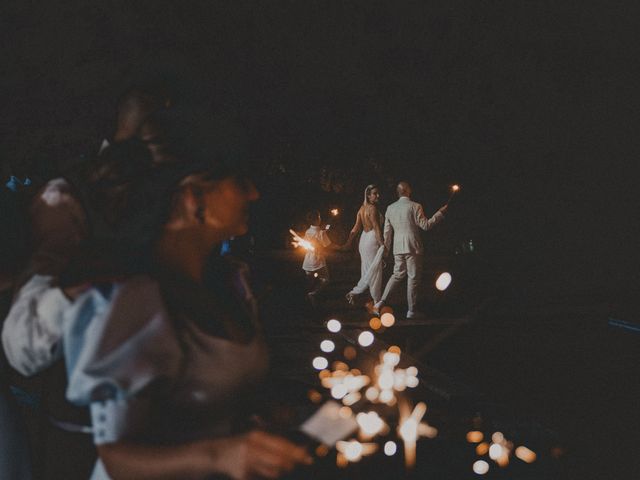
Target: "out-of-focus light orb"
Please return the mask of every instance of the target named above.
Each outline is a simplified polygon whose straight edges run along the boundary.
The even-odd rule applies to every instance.
[[[339,409],[338,414],[341,418],[346,419],[348,419],[352,417],[353,413],[352,409],[348,406],[344,406]]]
[[[489,465],[486,461],[482,460],[477,460],[473,465],[473,472],[479,475],[483,475],[486,474],[489,470]]]
[[[313,277],[314,275],[314,278],[316,278],[318,277],[318,273],[316,273],[318,272],[314,273]]]
[[[460,190],[460,186],[456,184],[454,184],[453,186],[452,184],[451,190],[454,192],[456,192]]]
[[[489,449],[489,444],[485,442],[482,442],[476,446],[476,453],[478,456],[482,456],[488,453]]]
[[[384,451],[385,455],[389,456],[393,456],[397,451],[397,446],[395,442],[391,441],[387,441],[384,446]]]
[[[381,391],[378,397],[379,401],[383,403],[387,403],[388,404],[393,401],[395,397],[392,390],[385,390]]]
[[[362,331],[358,337],[358,343],[363,347],[367,347],[373,344],[374,340],[374,334],[369,331]]]
[[[336,319],[332,319],[327,322],[327,328],[330,332],[335,333],[339,332],[340,331],[342,326],[340,322]]]
[[[483,433],[479,431],[470,431],[469,433],[468,431],[466,438],[469,443],[477,443],[482,442],[482,441],[484,437]]]
[[[390,390],[394,385],[394,376],[392,370],[384,370],[382,374],[378,377],[378,387],[382,390]]]
[[[408,376],[405,382],[407,387],[412,388],[414,388],[418,386],[419,382],[418,378],[414,376]]]
[[[343,404],[347,406],[350,406],[356,403],[361,399],[361,395],[360,392],[356,391],[352,392],[345,396],[342,400]]]
[[[369,401],[373,402],[377,400],[378,400],[379,394],[379,390],[375,387],[369,387],[365,392],[365,396]]]
[[[338,400],[342,399],[348,392],[348,388],[343,384],[335,384],[331,389],[331,393],[332,397]]]
[[[339,214],[339,209],[337,208],[333,208],[332,210],[331,208],[331,212],[330,210],[332,216],[338,216]]]
[[[418,370],[415,366],[411,366],[407,368],[405,372],[407,376],[414,377],[416,377],[418,374]]]
[[[489,457],[494,460],[496,460],[502,456],[503,452],[503,447],[500,445],[495,443],[490,446],[489,451]]]
[[[376,412],[371,411],[367,413],[361,412],[356,416],[356,420],[364,436],[368,437],[372,437],[378,434],[385,426],[384,422]]]
[[[504,440],[504,435],[500,432],[499,431],[493,433],[491,438],[493,443],[502,443],[505,439]]]
[[[380,320],[383,326],[388,328],[389,327],[393,326],[395,322],[395,318],[393,314],[386,312],[388,313],[383,313],[380,318]]]
[[[328,360],[324,357],[318,356],[313,359],[312,364],[315,369],[319,370],[323,370],[327,368],[328,364]]]
[[[344,447],[344,454],[348,461],[356,461],[360,459],[362,455],[363,451],[363,447],[361,443],[356,441],[351,441]]]
[[[439,291],[443,291],[447,289],[451,283],[452,279],[451,273],[447,272],[442,272],[438,277],[435,284],[436,287]]]
[[[390,346],[388,349],[389,352],[396,353],[399,355],[401,354],[401,350],[400,347],[393,345],[394,346]]]
[[[322,401],[322,396],[317,390],[313,389],[308,392],[308,396],[310,400],[314,403],[318,403]]]
[[[381,320],[377,317],[372,317],[369,322],[369,325],[371,329],[376,330],[380,329],[382,325],[382,324]]]
[[[349,371],[349,367],[345,362],[339,361],[335,361],[332,365],[333,369],[337,372],[334,373],[341,372],[347,372]]]
[[[527,463],[531,463],[535,461],[537,457],[536,453],[524,446],[520,446],[516,448],[515,453],[516,457],[523,461]]]
[[[399,363],[400,359],[400,355],[394,352],[391,352],[387,351],[383,356],[383,363],[389,366],[394,367]]]
[[[328,353],[333,352],[335,348],[335,344],[333,341],[329,340],[323,340],[320,344],[320,348],[323,352]]]
[[[316,455],[319,457],[323,457],[327,456],[329,452],[329,448],[326,446],[322,444],[320,444],[315,450]]]
[[[352,360],[356,358],[357,353],[356,349],[352,346],[350,345],[346,347],[345,348],[343,352],[344,357],[348,360]]]

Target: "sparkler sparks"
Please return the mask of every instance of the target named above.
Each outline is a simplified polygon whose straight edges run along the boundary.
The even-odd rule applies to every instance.
[[[361,443],[355,440],[349,441],[337,441],[336,447],[338,451],[344,458],[348,462],[354,463],[360,461],[363,456],[369,455],[377,451],[378,446],[374,443]],[[340,467],[340,460],[338,460],[338,464]]]
[[[293,238],[292,245],[297,248],[300,247],[308,251],[315,251],[314,245],[309,241],[299,236],[294,230],[290,229],[289,232]]]
[[[423,401],[416,404],[412,412],[408,415],[409,407],[408,402],[404,401],[400,404],[400,423],[398,429],[398,433],[404,442],[405,458],[405,465],[408,469],[412,469],[415,465],[416,457],[416,443],[419,436],[426,436],[431,439],[437,435],[437,430],[425,423],[420,423],[427,410],[427,406]]]

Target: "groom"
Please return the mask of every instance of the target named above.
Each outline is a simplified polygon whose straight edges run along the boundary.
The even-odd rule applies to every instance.
[[[446,205],[440,208],[430,219],[425,216],[422,205],[410,199],[412,191],[410,185],[402,180],[397,186],[397,192],[399,199],[387,208],[385,217],[384,234],[385,248],[389,251],[393,236],[394,271],[386,286],[380,301],[373,307],[377,312],[384,304],[388,296],[398,284],[408,277],[407,292],[408,310],[406,318],[414,318],[419,315],[416,309],[417,292],[419,283],[422,264],[423,247],[420,235],[420,229],[427,231],[443,220],[447,209]]]

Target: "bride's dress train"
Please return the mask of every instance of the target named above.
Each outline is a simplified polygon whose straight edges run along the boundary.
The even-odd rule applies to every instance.
[[[347,295],[348,299],[354,295],[358,295],[364,293],[368,288],[374,303],[378,302],[381,296],[384,247],[379,245],[374,230],[362,233],[359,244],[359,251],[361,258],[361,277],[357,284]]]

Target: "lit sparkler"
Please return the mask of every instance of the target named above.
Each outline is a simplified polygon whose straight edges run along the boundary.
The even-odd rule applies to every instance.
[[[461,189],[459,185],[455,184],[451,186],[451,193],[449,198],[446,203],[449,204],[450,202],[453,198],[460,190]]]
[[[363,456],[369,455],[377,451],[378,445],[374,443],[362,443],[355,440],[349,441],[338,441],[335,448],[339,451],[339,456],[342,455],[344,460],[353,463],[360,461]],[[338,460],[338,464],[340,467],[342,462]]]
[[[308,251],[315,251],[315,248],[311,242],[299,236],[294,230],[290,229],[289,231],[293,238],[292,245],[297,248],[301,247]]]
[[[437,434],[437,430],[426,423],[421,421],[427,409],[426,403],[422,402],[418,403],[409,415],[409,404],[405,401],[400,404],[400,423],[398,429],[398,433],[404,442],[405,460],[405,464],[408,469],[412,469],[415,465],[416,457],[416,443],[419,436],[424,436],[430,438],[434,438]]]

